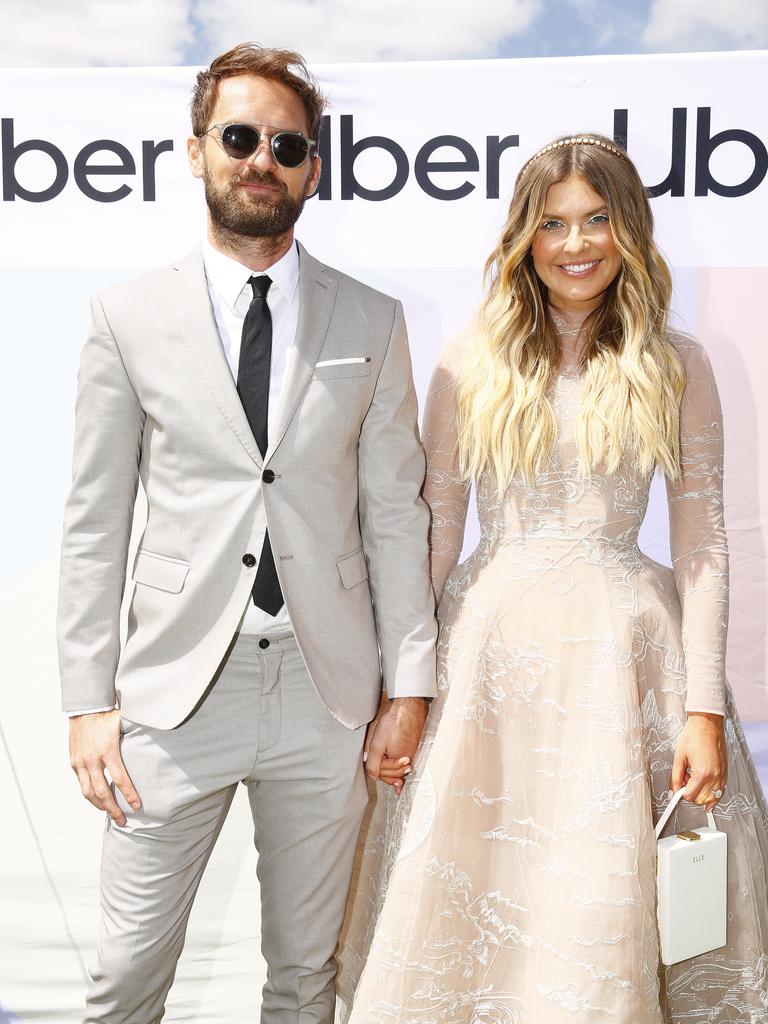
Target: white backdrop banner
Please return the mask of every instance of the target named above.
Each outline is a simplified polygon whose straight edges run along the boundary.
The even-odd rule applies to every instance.
[[[726,504],[733,566],[729,672],[744,718],[768,720],[767,659],[768,405],[758,397],[768,375],[765,321],[768,269],[765,235],[768,188],[768,109],[764,101],[768,53],[342,65],[315,68],[332,101],[320,137],[324,168],[319,194],[308,203],[296,232],[314,255],[404,300],[417,384],[422,396],[439,347],[463,327],[481,297],[481,268],[501,228],[516,172],[537,148],[559,134],[593,130],[623,138],[652,194],[660,244],[674,268],[678,322],[698,337],[709,351],[721,389],[726,423]],[[3,831],[0,927],[0,1023],[16,1020],[61,1024],[80,1019],[84,964],[93,956],[100,817],[79,797],[66,754],[66,724],[58,710],[54,630],[56,571],[62,507],[68,484],[76,371],[92,291],[175,258],[196,245],[205,227],[201,186],[187,170],[188,103],[196,69],[0,70],[0,246],[3,358],[2,427],[6,488],[2,511],[0,598],[3,627],[0,768]],[[258,939],[258,905],[245,803],[240,800],[227,824],[200,893],[166,1020],[252,1022],[263,976]],[[649,556],[668,561],[664,492],[657,486],[641,541]]]

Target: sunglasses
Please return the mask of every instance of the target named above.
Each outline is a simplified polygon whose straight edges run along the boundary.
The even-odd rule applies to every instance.
[[[217,129],[217,138],[226,154],[231,158],[241,160],[250,157],[259,147],[262,137],[267,138],[274,161],[285,168],[296,168],[306,160],[316,142],[305,137],[300,131],[280,130],[270,134],[249,124],[241,123],[231,123],[224,125],[219,124],[211,126],[201,137]]]

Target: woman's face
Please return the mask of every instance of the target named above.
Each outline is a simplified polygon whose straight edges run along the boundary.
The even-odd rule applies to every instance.
[[[531,250],[535,271],[548,290],[550,302],[558,308],[587,313],[600,305],[606,290],[619,272],[621,260],[613,239],[606,203],[582,177],[575,174],[549,188],[546,199],[545,210],[533,240]]]

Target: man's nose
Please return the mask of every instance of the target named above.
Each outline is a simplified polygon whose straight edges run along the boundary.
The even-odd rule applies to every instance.
[[[254,152],[247,160],[248,165],[262,172],[274,170],[276,164],[272,152],[269,137],[263,134],[260,137],[258,146]]]

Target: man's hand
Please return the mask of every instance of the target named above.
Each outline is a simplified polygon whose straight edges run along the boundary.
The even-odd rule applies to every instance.
[[[394,698],[390,702],[383,693],[378,715],[369,726],[366,741],[366,769],[369,777],[374,780],[379,779],[393,786],[398,796],[402,790],[405,778],[411,772],[411,763],[419,744],[428,712],[428,703],[421,697]]]
[[[88,800],[96,807],[107,812],[118,826],[125,825],[125,816],[115,800],[104,774],[105,768],[129,805],[136,811],[140,808],[141,802],[124,766],[119,750],[120,730],[120,710],[106,711],[70,717],[70,764],[78,777],[83,795]]]
[[[382,759],[378,776],[378,780],[392,786],[398,795],[402,789],[404,777],[411,772],[410,758],[406,756],[399,759],[386,757]],[[380,704],[375,717],[368,725],[364,747],[363,761],[367,763],[372,738],[379,721],[389,709],[390,703],[386,690],[383,690],[381,697]]]

